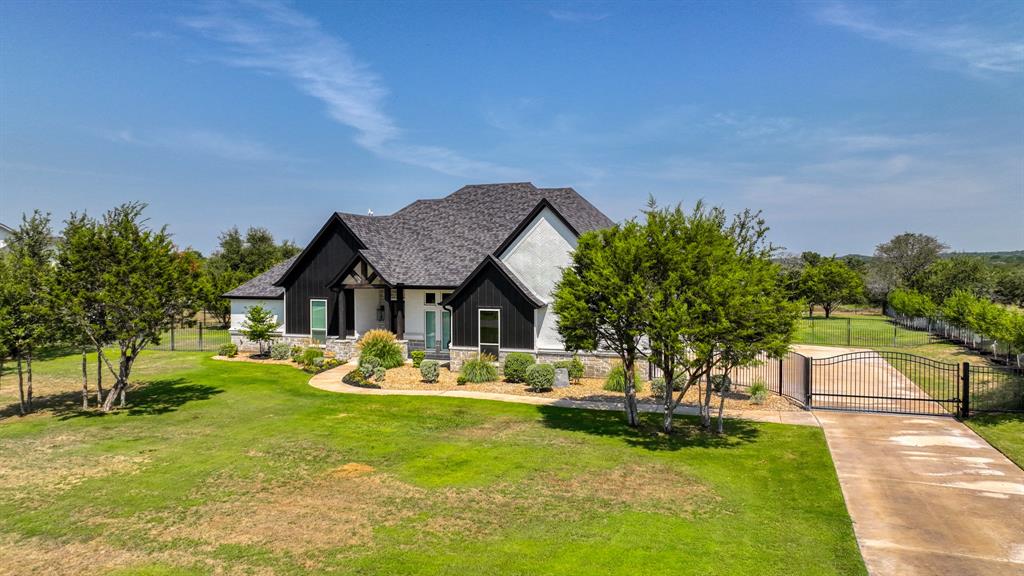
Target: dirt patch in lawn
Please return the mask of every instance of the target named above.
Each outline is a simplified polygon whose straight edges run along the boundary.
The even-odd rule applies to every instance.
[[[167,566],[193,567],[199,564],[203,570],[218,574],[254,574],[244,567],[240,569],[212,560],[198,560],[193,554],[182,551],[165,550],[157,552],[145,551],[135,546],[130,549],[115,547],[97,539],[82,541],[62,541],[40,538],[17,539],[7,534],[0,534],[0,558],[5,559],[0,564],[0,576],[45,575],[78,575],[105,574],[118,569],[129,570],[134,566],[152,566],[156,564]]]
[[[423,383],[419,369],[407,364],[401,367],[388,370],[384,382],[378,384],[382,389],[405,390],[466,390],[550,398],[560,398],[595,401],[622,402],[622,393],[604,390],[604,379],[584,378],[577,383],[563,388],[557,388],[540,392],[533,391],[520,383],[509,383],[502,381],[483,383],[467,383],[460,386],[457,382],[458,374],[442,367],[439,371],[438,383]],[[745,389],[738,388],[733,392],[727,395],[725,401],[726,410],[798,410],[801,409],[780,396],[769,394],[763,404],[752,404]],[[649,382],[645,382],[639,395],[641,402],[657,404],[660,400],[651,396]],[[690,388],[684,399],[684,404],[697,405],[699,398],[699,391],[695,388]],[[717,408],[719,399],[717,395],[713,397],[713,406]]]
[[[285,365],[289,365],[300,369],[300,366],[289,359],[278,360],[267,357],[257,357],[250,355],[240,355],[232,357],[217,355],[212,357],[215,360],[231,362],[242,362],[262,364]]]

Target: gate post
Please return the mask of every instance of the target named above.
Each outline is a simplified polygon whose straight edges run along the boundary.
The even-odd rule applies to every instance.
[[[804,390],[805,406],[810,408],[811,404],[812,376],[813,372],[812,367],[812,357],[805,357],[804,370]]]
[[[852,343],[852,318],[847,318],[847,346],[850,346]]]
[[[778,359],[779,364],[778,373],[778,394],[783,397],[783,376],[784,372],[783,367],[786,356],[784,356]]]
[[[970,414],[970,362],[963,362],[962,366],[961,385],[961,394],[960,417],[962,419],[967,419]]]

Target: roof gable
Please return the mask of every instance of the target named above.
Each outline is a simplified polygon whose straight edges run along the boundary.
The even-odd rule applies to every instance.
[[[475,279],[489,267],[493,267],[501,273],[517,290],[520,294],[536,308],[545,307],[545,302],[536,295],[526,286],[497,258],[493,255],[487,255],[483,260],[448,297],[444,298],[440,304],[447,305],[458,297]]]
[[[283,286],[291,276],[298,272],[302,268],[302,264],[308,259],[313,250],[324,237],[336,227],[340,227],[342,231],[353,239],[357,245],[357,248],[365,248],[365,244],[360,239],[339,216],[338,213],[334,213],[328,219],[314,237],[295,258],[288,267],[273,284],[276,286]]]

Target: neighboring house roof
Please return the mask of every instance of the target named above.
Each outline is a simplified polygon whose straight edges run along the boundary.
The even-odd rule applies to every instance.
[[[435,287],[459,287],[491,255],[507,244],[522,227],[545,206],[550,206],[577,234],[612,227],[614,223],[572,188],[538,188],[527,182],[520,183],[468,185],[440,199],[417,200],[391,215],[372,216],[338,212],[331,217],[303,252],[225,295],[229,297],[281,297],[284,288],[274,285],[299,268],[303,257],[332,224],[339,221],[363,244],[357,252],[391,285]],[[531,301],[541,301],[499,262],[498,266],[520,286]]]
[[[265,272],[223,295],[228,298],[265,298],[272,299],[281,298],[284,293],[284,289],[273,284],[291,265],[299,257],[296,255],[277,264]]]

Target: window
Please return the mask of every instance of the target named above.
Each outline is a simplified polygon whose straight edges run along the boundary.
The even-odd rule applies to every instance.
[[[479,312],[479,350],[481,354],[485,353],[491,355],[495,358],[498,358],[500,345],[500,311],[495,309],[481,309]]]
[[[326,342],[327,332],[327,300],[321,299],[310,299],[310,337],[315,343],[322,344]]]
[[[436,300],[436,294],[432,292],[428,292],[426,293],[425,294],[425,304],[435,304]]]

